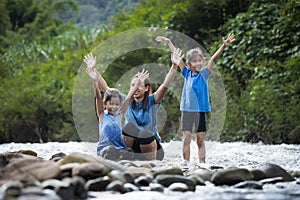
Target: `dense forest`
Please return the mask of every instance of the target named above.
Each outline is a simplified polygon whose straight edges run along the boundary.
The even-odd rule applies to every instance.
[[[270,144],[287,143],[300,143],[300,76],[300,5],[298,0],[188,0],[184,1],[174,0],[113,1],[40,0],[0,0],[0,139],[0,143],[9,142],[39,142],[80,140],[75,125],[72,110],[72,98],[74,86],[81,69],[83,57],[108,39],[124,32],[145,27],[175,30],[188,36],[204,47],[208,54],[212,55],[221,44],[221,37],[232,31],[236,36],[234,44],[226,49],[217,61],[216,66],[223,80],[226,94],[226,119],[219,140],[224,141],[233,141],[262,142]],[[123,74],[135,66],[159,61],[168,67],[170,55],[165,45],[165,51],[147,48],[127,53],[114,61],[103,74],[109,85],[113,87]],[[163,128],[160,132],[163,140],[167,141],[180,135],[180,119],[179,102],[171,100],[173,94],[169,92],[162,103],[168,116]],[[87,133],[92,141],[97,140],[97,131]],[[213,134],[207,134],[207,139],[216,139]],[[175,43],[180,48],[185,44]],[[208,126],[214,123],[208,119]],[[115,49],[124,47],[115,45]],[[157,85],[152,84],[154,90]]]

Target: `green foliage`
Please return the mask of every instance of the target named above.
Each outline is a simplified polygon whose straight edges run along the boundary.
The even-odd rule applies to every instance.
[[[231,93],[226,125],[223,137],[224,140],[231,140],[231,139],[256,142],[261,141],[268,143],[299,143],[299,125],[296,123],[300,120],[299,109],[299,89],[297,85],[299,82],[299,38],[300,34],[296,30],[300,28],[297,20],[299,17],[299,5],[294,0],[277,3],[272,2],[268,3],[253,3],[247,12],[239,15],[227,24],[229,30],[233,30],[238,37],[237,42],[232,49],[224,53],[224,58],[221,63],[222,71],[227,75],[225,79],[227,87],[227,94]],[[235,87],[237,83],[240,87]]]

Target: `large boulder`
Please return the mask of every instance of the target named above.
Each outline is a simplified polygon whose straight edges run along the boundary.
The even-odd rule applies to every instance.
[[[48,179],[55,178],[59,177],[61,170],[57,164],[52,161],[44,160],[40,158],[34,156],[17,153],[7,153],[3,154],[0,154],[0,179],[6,179],[26,181],[43,181]]]

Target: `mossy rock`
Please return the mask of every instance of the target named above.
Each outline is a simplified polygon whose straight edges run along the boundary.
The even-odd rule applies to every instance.
[[[31,150],[20,150],[15,153],[17,153],[26,154],[24,155],[29,155],[37,157],[37,153]]]

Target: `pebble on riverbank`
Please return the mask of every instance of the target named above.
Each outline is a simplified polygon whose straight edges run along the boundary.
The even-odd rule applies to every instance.
[[[265,184],[273,184],[277,182],[295,181],[294,177],[284,169],[275,164],[267,163],[259,165],[256,169],[250,170],[242,168],[234,167],[224,169],[220,168],[210,169],[195,166],[188,169],[176,167],[161,168],[157,169],[153,163],[145,161],[139,165],[132,161],[121,161],[117,162],[104,159],[100,157],[96,159],[90,155],[81,153],[73,153],[66,155],[62,153],[54,155],[50,160],[45,160],[35,156],[35,152],[29,151],[19,151],[0,154],[0,187],[1,185],[0,199],[6,199],[20,197],[31,200],[33,196],[44,197],[43,199],[85,199],[92,196],[97,192],[126,193],[134,191],[154,191],[162,193],[166,193],[170,191],[181,192],[195,192],[198,186],[214,185],[219,186],[227,185],[236,188],[247,188],[263,190]],[[300,172],[292,172],[296,175]]]

